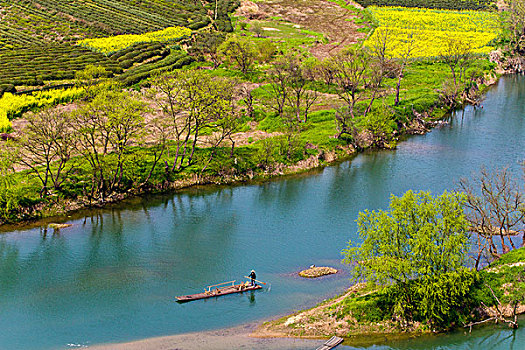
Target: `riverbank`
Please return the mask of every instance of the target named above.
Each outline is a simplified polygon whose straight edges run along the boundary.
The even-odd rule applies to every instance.
[[[376,308],[382,307],[374,302],[380,298],[381,288],[371,287],[364,284],[358,284],[349,288],[344,294],[323,302],[313,308],[297,312],[263,324],[252,333],[254,337],[296,337],[303,338],[339,336],[348,339],[359,338],[365,335],[375,338],[403,334],[410,336],[416,336],[435,333],[428,325],[416,322],[412,322],[408,327],[402,326],[398,319],[382,317],[383,311]],[[525,296],[522,290],[524,282],[521,281],[525,264],[525,247],[511,251],[479,272],[479,280],[467,297],[475,307],[470,312],[472,319],[468,324],[475,324],[493,318],[492,322],[497,324],[505,319],[512,321],[516,315],[525,314]],[[459,329],[462,325],[453,325],[452,330]]]
[[[431,131],[434,127],[446,124],[443,120],[450,111],[436,102],[434,95],[430,100],[431,107],[425,111],[425,104],[414,106],[410,117],[403,122],[399,122],[398,129],[392,130],[386,141],[375,145],[369,131],[364,130],[359,147],[335,138],[333,134],[335,130],[334,110],[322,109],[313,113],[303,135],[299,135],[301,139],[302,148],[299,162],[291,162],[287,159],[270,163],[267,159],[284,158],[278,155],[265,155],[266,160],[261,159],[260,151],[275,153],[282,142],[278,137],[270,138],[273,130],[259,132],[259,137],[251,140],[252,130],[234,135],[235,139],[241,140],[233,164],[227,148],[217,153],[230,168],[219,167],[215,170],[209,169],[204,173],[194,165],[189,169],[176,175],[177,180],[166,180],[166,174],[161,170],[157,170],[148,186],[132,187],[111,194],[100,199],[85,197],[77,190],[66,195],[59,193],[47,198],[40,198],[37,191],[38,179],[32,176],[28,169],[14,173],[8,180],[13,186],[23,184],[23,190],[19,189],[24,195],[23,206],[7,205],[8,212],[3,214],[9,216],[9,210],[14,211],[9,220],[0,218],[0,226],[12,228],[20,227],[43,219],[68,216],[75,212],[91,208],[98,208],[130,198],[150,194],[167,193],[196,186],[209,185],[225,185],[269,180],[277,177],[298,174],[347,160],[361,152],[372,149],[395,149],[398,140],[411,135],[422,135]],[[417,87],[420,91],[410,98],[416,101],[423,99],[424,93],[437,87],[445,75],[443,65],[432,64],[427,66],[419,64],[408,70],[408,80],[415,81],[426,79],[425,88]],[[148,161],[156,150],[147,148],[137,148],[133,157]],[[498,81],[497,75],[485,80],[479,93],[483,93]],[[65,183],[72,182],[68,187],[79,188],[77,173],[74,179],[66,179]],[[269,116],[257,124],[265,123],[276,116]],[[265,140],[272,140],[270,146],[259,144]],[[19,130],[26,123],[22,120],[17,122]],[[198,149],[197,154],[206,154],[207,149]],[[76,171],[85,171],[81,166]],[[264,147],[272,148],[265,151]],[[220,163],[220,158],[214,162]]]
[[[131,198],[151,194],[169,193],[197,186],[216,185],[227,185],[265,181],[279,177],[299,174],[348,160],[357,154],[366,150],[374,149],[395,149],[396,140],[413,135],[422,135],[431,131],[434,127],[447,124],[443,119],[447,112],[437,107],[439,113],[436,118],[434,109],[416,114],[409,124],[404,125],[401,131],[392,136],[392,144],[385,144],[381,147],[371,148],[371,142],[358,149],[351,144],[340,144],[335,147],[327,148],[311,144],[309,153],[305,148],[304,156],[313,152],[317,153],[292,164],[279,162],[261,165],[251,168],[239,173],[232,169],[221,174],[204,174],[200,172],[183,173],[179,175],[179,179],[172,181],[161,181],[155,185],[131,188],[123,192],[115,192],[101,199],[89,199],[79,196],[75,198],[61,197],[56,196],[50,200],[40,199],[36,196],[30,199],[27,203],[36,202],[36,204],[21,207],[18,213],[8,221],[0,219],[0,227],[7,229],[14,229],[28,225],[32,225],[42,220],[47,221],[55,217],[67,217],[78,211],[94,208],[99,208]],[[23,184],[22,178],[29,176],[28,170],[15,174]],[[492,79],[487,82],[485,89],[495,84],[498,80]],[[246,154],[243,150],[240,154]]]

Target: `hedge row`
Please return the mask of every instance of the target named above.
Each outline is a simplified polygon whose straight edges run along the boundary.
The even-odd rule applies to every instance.
[[[145,32],[163,29],[167,27],[180,26],[187,26],[192,22],[198,21],[206,12],[200,1],[190,1],[179,2],[168,0],[143,0],[139,1],[127,0],[75,0],[67,1],[45,0],[33,0],[47,9],[51,9],[93,23],[98,23],[108,28],[108,32],[112,34],[141,34]]]
[[[77,71],[82,70],[88,65],[92,64],[101,66],[114,74],[121,74],[123,70],[116,61],[109,59],[103,55],[83,48],[68,45],[60,46],[52,45],[54,46],[40,46],[14,50],[0,51],[0,84],[6,84],[36,86],[42,85],[44,81],[48,81],[69,79],[73,79]]]
[[[373,6],[391,6],[412,7],[429,8],[459,10],[482,10],[495,9],[495,0],[358,0],[356,1],[364,7]]]
[[[178,51],[173,51],[170,55],[163,59],[156,62],[147,63],[131,69],[116,78],[125,86],[130,86],[138,83],[143,80],[148,78],[156,73],[178,69],[193,62],[193,58],[189,56],[184,52]]]
[[[109,54],[109,59],[116,60],[121,68],[126,69],[130,68],[135,64],[144,62],[144,61],[153,57],[157,57],[157,60],[161,59],[169,55],[170,51],[164,44],[157,42],[151,42],[147,43],[139,43],[120,51],[118,51],[110,55]]]

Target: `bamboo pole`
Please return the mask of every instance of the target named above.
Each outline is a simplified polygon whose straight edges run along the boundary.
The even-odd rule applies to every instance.
[[[253,280],[264,285],[266,285],[266,283],[255,279]],[[247,276],[243,276],[246,278],[251,280],[251,277]]]

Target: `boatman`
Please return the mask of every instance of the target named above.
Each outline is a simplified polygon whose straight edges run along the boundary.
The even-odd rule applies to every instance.
[[[255,286],[256,285],[255,281],[256,279],[256,274],[254,270],[251,270],[251,274],[250,272],[249,276],[251,280],[251,286]]]

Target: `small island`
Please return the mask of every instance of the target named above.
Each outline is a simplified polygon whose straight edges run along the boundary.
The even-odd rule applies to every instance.
[[[299,272],[299,276],[306,278],[315,278],[323,276],[332,274],[336,274],[338,271],[337,269],[330,267],[318,267],[314,265],[311,266],[311,267],[305,270],[303,270]]]

